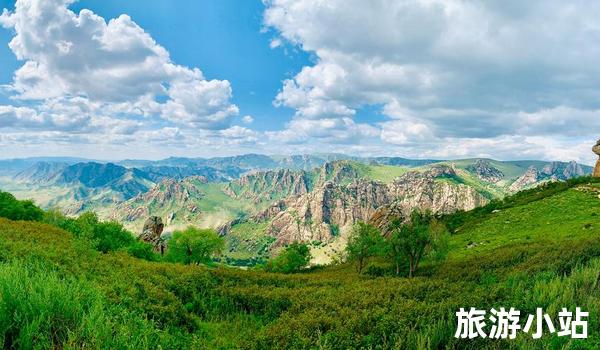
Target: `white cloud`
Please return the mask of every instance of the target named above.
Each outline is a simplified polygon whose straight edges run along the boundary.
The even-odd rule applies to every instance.
[[[17,0],[14,12],[4,11],[0,17],[0,24],[6,28],[14,29],[15,35],[9,45],[18,59],[26,62],[15,72],[10,88],[14,93],[14,98],[30,104],[41,113],[63,114],[65,118],[73,115],[66,109],[77,109],[82,102],[92,107],[86,111],[89,118],[101,114],[103,118],[116,118],[121,113],[164,119],[172,124],[201,129],[224,129],[229,127],[233,117],[238,114],[238,107],[231,103],[232,89],[228,80],[207,80],[199,69],[181,66],[172,62],[169,53],[127,15],[122,15],[107,22],[101,17],[85,9],[76,14],[67,8],[74,0]],[[60,109],[52,109],[52,100],[60,100]]]
[[[220,131],[220,135],[230,138],[240,139],[242,138],[247,139],[251,139],[256,140],[256,137],[259,135],[258,132],[252,130],[244,127],[238,126],[233,126],[233,127],[223,130]]]
[[[307,143],[328,144],[356,144],[367,141],[370,138],[376,138],[379,134],[379,130],[371,125],[356,123],[350,118],[344,117],[342,118],[329,118],[313,119],[299,118],[293,119],[287,124],[285,129],[281,131],[271,132],[266,133],[273,141],[291,144]],[[314,150],[318,150],[317,145]]]
[[[600,25],[596,18],[600,4],[578,1],[569,4],[556,0],[534,2],[511,0],[502,2],[446,0],[379,0],[368,2],[357,0],[265,0],[264,24],[274,35],[268,45],[285,51],[290,44],[310,53],[312,63],[284,82],[274,101],[275,106],[292,108],[295,112],[282,130],[258,132],[234,123],[252,124],[254,117],[240,115],[229,81],[207,78],[198,68],[175,64],[167,51],[126,14],[108,21],[87,9],[76,14],[67,7],[75,0],[17,0],[14,12],[4,11],[0,17],[0,25],[15,32],[9,47],[22,63],[8,87],[14,104],[0,107],[0,143],[4,150],[35,150],[18,142],[26,140],[43,151],[69,152],[88,151],[114,155],[131,152],[147,158],[147,147],[164,156],[218,152],[336,152],[446,158],[484,156],[503,158],[573,159],[591,161],[589,146],[600,129],[600,65]],[[370,122],[365,106],[385,117]]]
[[[280,39],[274,38],[276,39],[271,40],[269,45],[271,49],[274,49],[281,46],[282,45],[282,41]]]
[[[351,118],[364,106],[380,106],[382,113],[392,119],[381,124],[382,142],[413,147],[401,150],[411,154],[434,143],[453,152],[445,157],[478,154],[477,146],[485,146],[490,155],[505,155],[503,141],[528,139],[522,145],[537,147],[533,155],[524,147],[515,147],[513,157],[536,155],[549,158],[551,150],[531,141],[535,138],[546,140],[564,139],[559,145],[579,145],[582,139],[593,141],[599,129],[600,67],[596,62],[600,54],[600,25],[595,14],[600,8],[600,4],[585,2],[565,3],[557,0],[540,2],[506,1],[501,2],[445,0],[385,0],[370,2],[355,0],[267,0],[263,23],[285,41],[315,55],[314,64],[303,68],[296,76],[284,82],[274,104],[296,109],[296,118],[314,119]],[[589,150],[577,147],[575,153],[554,151],[553,155],[584,159]]]
[[[396,120],[383,123],[381,133],[381,139],[386,142],[393,144],[403,145],[407,144],[430,141],[434,139],[433,133],[427,125],[423,123],[406,120]]]
[[[238,114],[238,107],[230,103],[232,92],[229,82],[225,81],[213,80],[209,81],[201,79],[201,73],[196,70],[196,76],[184,81],[177,81],[173,82],[168,92],[170,99],[165,105],[162,111],[162,116],[166,119],[178,123],[182,123],[203,129],[222,129],[227,127],[230,123],[231,117]]]

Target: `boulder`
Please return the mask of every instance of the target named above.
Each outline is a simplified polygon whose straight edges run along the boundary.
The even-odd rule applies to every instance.
[[[145,242],[150,244],[154,247],[154,251],[162,255],[163,255],[167,247],[166,242],[161,236],[164,229],[164,225],[161,218],[156,216],[150,216],[146,221],[143,227],[142,233],[139,237],[139,239]]]
[[[600,159],[599,157],[596,163],[593,173],[593,177],[600,177]],[[592,149],[594,153],[595,153],[600,157],[600,144],[600,140],[598,140],[596,144]]]

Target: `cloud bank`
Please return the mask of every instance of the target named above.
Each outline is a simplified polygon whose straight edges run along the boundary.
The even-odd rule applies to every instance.
[[[365,106],[378,106],[388,120],[379,124],[381,142],[394,145],[412,155],[456,156],[506,155],[504,142],[519,142],[509,146],[512,157],[547,157],[568,156],[581,160],[590,158],[580,151],[562,152],[561,147],[577,147],[596,139],[600,130],[599,80],[600,66],[596,63],[600,55],[600,24],[595,17],[600,5],[582,1],[569,2],[555,1],[487,1],[421,0],[417,1],[379,0],[366,2],[358,0],[267,0],[263,24],[275,32],[278,43],[283,41],[314,54],[316,64],[305,67],[291,79],[285,80],[275,100],[275,105],[293,108],[296,112],[294,123],[313,123],[317,120],[348,120]],[[284,133],[288,138],[304,132],[292,125]]]
[[[262,21],[266,33],[264,45],[274,50],[301,49],[313,57],[312,61],[283,82],[279,91],[273,93],[273,108],[293,111],[282,129],[255,130],[257,116],[241,110],[233,101],[233,89],[231,81],[206,78],[200,69],[176,64],[165,49],[127,15],[107,20],[87,9],[76,13],[69,9],[74,0],[17,0],[14,11],[3,10],[0,25],[15,34],[8,46],[22,63],[4,89],[12,104],[0,105],[0,145],[6,149],[30,149],[90,151],[99,155],[157,157],[173,154],[191,156],[255,151],[269,153],[333,152],[430,158],[489,157],[505,159],[530,158],[576,160],[591,163],[594,157],[588,149],[600,134],[600,24],[595,17],[600,5],[584,1],[547,1],[371,0],[263,0],[265,8]]]

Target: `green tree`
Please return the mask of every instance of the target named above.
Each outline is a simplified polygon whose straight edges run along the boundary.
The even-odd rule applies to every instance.
[[[132,234],[123,227],[120,223],[113,221],[104,222],[100,221],[94,212],[86,212],[82,214],[76,219],[62,218],[57,213],[51,214],[49,212],[46,216],[45,220],[50,223],[55,222],[62,228],[72,233],[76,236],[88,240],[98,250],[105,253],[110,251],[114,251],[131,246],[136,241]]]
[[[448,233],[444,225],[434,218],[429,211],[423,212],[416,210],[411,213],[409,222],[405,223],[398,219],[393,220],[389,225],[391,236],[388,245],[388,252],[396,266],[396,274],[400,274],[400,266],[404,263],[408,263],[409,277],[412,277],[418,268],[420,262],[424,256],[429,255],[436,259],[440,259],[444,258],[447,251]]]
[[[96,249],[102,252],[116,251],[122,248],[125,248],[135,243],[135,239],[131,233],[124,229],[120,223],[110,221],[112,222],[99,222],[93,229],[93,238],[96,244]]]
[[[12,194],[0,191],[0,217],[4,217],[13,220],[40,221],[43,219],[44,214],[43,210],[37,207],[32,201],[28,200],[21,201],[16,199]]]
[[[373,225],[360,222],[353,227],[346,249],[348,260],[357,262],[357,271],[361,273],[367,260],[371,257],[380,254],[384,245],[384,240],[378,228]]]
[[[142,259],[149,261],[160,261],[161,256],[153,251],[153,245],[140,241],[136,241],[128,246],[127,249],[128,254],[137,258]]]
[[[288,246],[276,257],[268,261],[266,267],[267,271],[275,272],[290,273],[297,272],[306,267],[310,261],[310,250],[307,244],[295,242]]]
[[[185,264],[198,263],[205,263],[210,262],[211,258],[221,253],[224,248],[224,240],[219,236],[215,230],[209,229],[199,229],[191,226],[183,231],[175,231],[172,237],[168,242],[167,259],[174,262],[180,262]]]

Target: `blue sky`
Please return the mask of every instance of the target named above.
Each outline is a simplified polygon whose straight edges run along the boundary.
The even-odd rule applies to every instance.
[[[255,120],[254,126],[260,130],[283,128],[285,121],[293,115],[293,109],[276,109],[272,104],[273,98],[281,87],[281,82],[286,78],[291,78],[305,65],[309,64],[309,54],[297,49],[274,50],[269,47],[270,39],[274,34],[261,32],[264,7],[261,1],[215,0],[202,1],[188,0],[169,1],[159,0],[96,0],[75,2],[70,8],[77,13],[82,9],[90,9],[106,19],[114,18],[126,13],[158,42],[168,50],[173,60],[182,65],[200,67],[208,78],[226,77],[232,84],[234,91],[233,100],[245,113],[253,116]],[[13,73],[19,66],[18,61],[7,45],[12,37],[11,30],[0,30],[0,84],[7,84],[11,82]],[[0,8],[14,9],[14,0],[0,0]]]
[[[530,159],[595,161],[589,149],[600,135],[600,69],[597,64],[600,53],[600,26],[593,14],[600,6],[580,0],[566,6],[562,1],[458,1],[332,0],[326,3],[315,0],[273,0],[257,1],[211,0],[198,1],[0,0],[0,8],[6,8],[0,19],[0,158],[48,155],[62,155],[109,159],[228,155],[252,152],[275,154],[334,152],[362,155],[389,155],[422,158],[489,157],[499,159]]]

